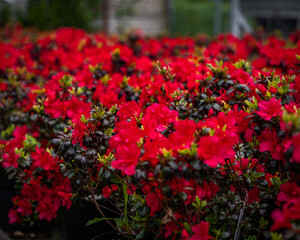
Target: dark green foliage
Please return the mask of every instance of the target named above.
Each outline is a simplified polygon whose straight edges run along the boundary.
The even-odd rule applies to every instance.
[[[57,0],[30,0],[27,14],[20,17],[21,22],[26,26],[35,26],[40,29],[53,29],[58,27],[67,26],[71,26],[91,30],[91,20],[96,16],[100,14],[101,10],[97,4],[100,1],[92,0],[63,0],[65,1]]]

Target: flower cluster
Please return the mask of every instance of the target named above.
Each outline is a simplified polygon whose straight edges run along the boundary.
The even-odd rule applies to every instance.
[[[104,217],[124,239],[144,239],[152,237],[162,239],[237,239],[241,236],[246,239],[291,239],[299,234],[300,207],[300,41],[297,32],[287,41],[273,37],[249,36],[239,39],[229,35],[221,35],[214,39],[170,38],[154,39],[132,34],[125,40],[105,37],[99,34],[88,34],[81,30],[69,28],[62,28],[51,34],[38,36],[34,41],[24,31],[4,29],[0,34],[4,36],[0,46],[0,108],[3,117],[0,121],[1,139],[1,164],[9,176],[15,178],[20,192],[13,200],[15,204],[9,215],[11,223],[18,223],[27,219],[45,219],[49,221],[55,217],[60,206],[70,207],[73,198],[78,197],[96,203],[101,221]],[[120,214],[115,218],[104,216],[101,210],[101,201],[113,203],[113,214]]]

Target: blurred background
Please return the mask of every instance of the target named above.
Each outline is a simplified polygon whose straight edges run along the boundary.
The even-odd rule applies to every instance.
[[[140,29],[146,35],[159,36],[163,35],[178,36],[192,36],[203,34],[210,36],[223,32],[231,32],[238,37],[244,32],[250,32],[259,27],[263,28],[266,32],[270,33],[278,30],[285,35],[300,28],[300,0],[0,0],[0,23],[1,27],[8,23],[14,23],[19,22],[26,27],[35,27],[41,30],[49,30],[64,26],[72,26],[82,28],[88,31],[101,31],[110,34],[122,34],[134,29]]]

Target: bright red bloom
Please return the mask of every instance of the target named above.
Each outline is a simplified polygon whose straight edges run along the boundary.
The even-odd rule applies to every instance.
[[[137,126],[137,122],[133,119],[129,122],[125,121],[119,122],[116,127],[117,134],[111,138],[109,143],[112,149],[115,149],[115,155],[116,159],[111,163],[112,167],[118,169],[123,170],[125,174],[131,175],[135,173],[135,168],[138,162],[138,158],[141,152],[136,143],[140,140],[141,132]]]
[[[118,116],[120,121],[134,118],[138,118],[142,112],[141,109],[140,105],[139,105],[134,101],[130,101],[132,102],[127,102],[121,105],[119,111],[117,112],[117,116]]]
[[[26,135],[28,131],[28,127],[25,125],[21,126],[17,126],[14,130],[13,135],[14,138],[9,141],[5,147],[5,152],[15,151],[15,148],[17,148],[19,149],[23,147],[23,142],[25,139]]]
[[[183,229],[181,235],[181,239],[184,240],[188,240],[190,236],[189,235],[189,234],[186,229]]]
[[[253,169],[257,164],[258,160],[256,159],[251,159],[251,160],[247,158],[241,158],[240,160],[236,160],[234,166],[233,164],[233,168],[238,175],[240,175],[244,173],[249,169]],[[262,172],[264,172],[263,170]],[[257,169],[256,170],[257,172]]]
[[[268,121],[270,121],[272,117],[275,117],[279,115],[281,111],[281,100],[276,100],[275,96],[268,101],[262,101],[258,103],[259,109],[259,111],[256,111],[257,114],[264,119]]]
[[[165,226],[165,233],[164,235],[165,239],[169,239],[167,238],[172,235],[175,232],[179,230],[179,226],[173,221],[168,222]]]
[[[18,160],[19,154],[16,154],[14,150],[11,150],[8,155],[6,152],[3,156],[2,166],[5,168],[13,167],[14,168],[18,168]]]
[[[67,116],[71,119],[80,119],[83,114],[85,117],[89,117],[90,115],[90,111],[91,103],[86,102],[82,100],[80,100],[73,96],[69,101],[65,101],[64,103],[67,110]]]
[[[3,82],[0,82],[0,91],[4,91],[3,92],[7,90],[7,83]]]
[[[45,193],[45,189],[41,186],[41,177],[36,178],[38,179],[31,178],[29,182],[30,183],[24,183],[21,191],[22,195],[29,199],[30,200],[39,200],[43,197]]]
[[[49,114],[51,117],[56,118],[60,118],[58,117],[65,118],[67,113],[67,108],[64,102],[63,102],[59,99],[57,99],[53,101],[46,100],[44,103],[45,113]]]
[[[264,130],[260,136],[259,134],[258,140],[260,141],[259,148],[260,152],[268,151],[270,152],[272,157],[277,160],[283,160],[284,147],[279,140],[275,131],[276,130]]]
[[[175,127],[176,131],[170,134],[168,138],[169,142],[172,147],[172,149],[179,149],[190,148],[192,141],[193,143],[194,138],[194,134],[196,130],[196,124],[194,121],[190,120],[180,120],[176,122],[175,121],[174,129]]]
[[[300,163],[300,134],[299,134],[292,136],[292,142],[293,150],[292,161],[297,162],[295,163]]]
[[[59,198],[60,198],[62,202],[62,206],[65,206],[68,210],[71,207],[72,203],[71,199],[72,195],[72,193],[68,193],[61,191],[57,191],[57,194]]]
[[[20,214],[20,215],[24,217],[24,216],[31,215],[32,213],[32,207],[30,202],[25,198],[22,198],[17,200],[17,205],[16,212]]]
[[[292,183],[288,182],[289,183],[282,184],[280,187],[280,191],[277,197],[278,201],[282,202],[286,202],[292,200],[296,198],[300,198],[300,187],[298,187],[296,183]]]
[[[190,239],[191,240],[206,240],[211,239],[211,236],[209,234],[209,223],[204,221],[201,221],[199,224],[192,226],[193,235],[192,236]]]
[[[205,137],[201,137],[198,143],[198,148],[197,152],[199,157],[203,160],[205,164],[209,165],[211,167],[215,167],[219,164],[223,164],[224,163],[226,158],[232,158],[236,155],[232,147],[235,141],[235,135],[232,139],[230,136],[223,137],[213,136],[203,136]]]
[[[21,218],[17,212],[16,209],[10,209],[8,215],[9,220],[9,224],[18,224],[22,223],[22,219]]]
[[[118,186],[116,184],[112,184],[111,187],[112,192],[113,191],[117,191],[118,190]]]
[[[164,87],[166,94],[168,98],[172,99],[174,98],[174,94],[178,94],[183,88],[182,84],[180,84],[177,82],[166,82],[164,85]],[[180,99],[181,93],[180,95],[175,99]]]
[[[178,112],[174,110],[170,110],[168,107],[163,104],[154,103],[146,109],[145,115],[141,121],[141,123],[145,126],[143,127],[148,127],[149,123],[152,123],[153,127],[152,131],[159,131],[159,132],[163,131],[166,127],[168,125],[172,123],[176,120],[178,116]]]
[[[259,193],[260,195],[260,190],[255,184],[254,186],[248,193],[248,203],[250,204],[255,201],[256,202],[260,202]]]
[[[162,207],[161,204],[161,199],[159,199],[159,195],[156,191],[156,193],[152,192],[148,192],[146,196],[146,202],[148,207],[149,205],[150,209],[150,217],[153,217],[155,213],[160,211]]]
[[[292,226],[291,221],[290,223],[289,218],[278,209],[275,209],[271,215],[274,222],[271,228],[272,231],[275,231],[284,228],[290,229]]]
[[[143,161],[149,161],[150,164],[154,167],[156,166],[159,161],[158,156],[160,154],[161,150],[165,148],[170,149],[169,145],[167,140],[169,140],[161,135],[159,136],[158,136],[154,139],[149,139],[151,138],[147,137],[143,146],[145,151],[143,155],[142,155],[140,159]]]
[[[108,198],[111,194],[111,189],[107,186],[105,186],[102,190],[102,195],[106,198]]]
[[[211,199],[218,193],[219,189],[218,185],[215,184],[211,182],[208,183],[205,179],[202,186],[197,186],[196,189],[196,195],[201,199],[205,199],[209,200]]]
[[[72,144],[75,144],[79,142],[81,145],[82,147],[83,143],[83,138],[88,130],[87,125],[79,119],[73,119],[74,129],[72,133]]]
[[[39,214],[39,219],[46,219],[47,221],[51,221],[52,219],[57,217],[57,213],[59,206],[54,203],[52,198],[51,198],[46,195],[46,197],[42,199],[38,202],[38,207],[37,205],[36,210]]]
[[[105,107],[110,108],[115,104],[120,105],[125,102],[126,102],[126,97],[124,93],[121,97],[119,97],[120,91],[119,89],[111,86],[106,87],[101,84],[99,84],[93,94],[93,100],[101,102]]]
[[[33,162],[33,166],[42,168],[46,171],[53,170],[53,171],[57,171],[58,170],[58,166],[56,163],[55,159],[46,151],[40,148],[40,150],[36,145],[36,152],[31,153],[31,156],[34,161]]]

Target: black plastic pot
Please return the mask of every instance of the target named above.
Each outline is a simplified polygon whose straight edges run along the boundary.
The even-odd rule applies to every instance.
[[[3,175],[0,173],[0,221],[0,225],[1,229],[5,232],[12,232],[16,230],[16,226],[11,225],[7,222],[9,221],[8,217],[8,213],[9,211],[12,207],[13,206],[12,199],[16,194],[17,192],[14,188],[14,181],[8,179],[7,176]]]
[[[71,206],[70,210],[66,210],[64,215],[65,225],[66,240],[88,240],[113,239],[117,235],[114,229],[105,221],[100,221],[96,223],[86,227],[87,222],[95,218],[100,218],[102,217],[96,208],[94,203],[82,200],[77,200],[77,202]],[[116,217],[116,215],[105,209],[102,209],[105,215],[109,218]],[[110,208],[114,207],[109,204],[104,202],[100,204]]]

